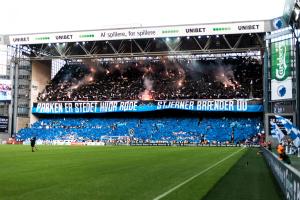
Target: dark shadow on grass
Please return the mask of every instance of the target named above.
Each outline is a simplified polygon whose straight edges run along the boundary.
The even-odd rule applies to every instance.
[[[260,153],[258,148],[250,148],[245,151],[247,151],[237,162],[216,184],[202,199],[207,200],[258,200],[262,199],[265,200],[269,199],[276,200],[284,199],[284,196],[271,171],[268,167],[263,157]]]

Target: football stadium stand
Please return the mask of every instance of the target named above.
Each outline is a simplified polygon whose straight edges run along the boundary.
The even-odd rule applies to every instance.
[[[164,59],[147,61],[109,63],[107,62],[99,63],[95,66],[83,64],[66,64],[38,96],[37,100],[41,102],[54,101],[91,101],[114,100],[157,100],[180,99],[217,99],[250,98],[261,98],[263,93],[262,90],[262,65],[257,59],[249,57],[234,57],[217,60],[175,60]],[[147,95],[143,95],[146,90]]]
[[[119,143],[198,143],[204,142],[213,144],[222,143],[238,143],[253,140],[261,130],[262,124],[260,118],[203,118],[186,118],[165,117],[161,118],[53,118],[41,119],[28,128],[20,129],[16,139],[24,141],[29,139],[34,136],[43,141],[63,140],[72,141],[100,141],[109,142],[116,141]]]

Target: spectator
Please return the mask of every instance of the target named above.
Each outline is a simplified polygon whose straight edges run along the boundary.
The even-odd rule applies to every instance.
[[[142,63],[137,62],[117,63],[104,63],[100,64],[96,67],[91,67],[82,64],[74,65],[65,65],[38,96],[37,101],[91,101],[114,100],[144,100],[197,99],[222,99],[245,98],[253,97],[258,98],[262,98],[262,67],[256,59],[238,57],[236,58],[226,58],[220,61],[212,60],[200,60],[196,61],[180,60],[146,61]],[[148,95],[143,95],[146,91]]]
[[[239,142],[243,143],[248,139],[252,142],[252,138],[256,138],[257,125],[262,121],[258,118],[236,118],[231,117],[221,118],[217,118],[203,117],[201,123],[198,125],[198,117],[192,117],[178,118],[176,117],[162,117],[157,118],[153,117],[141,118],[57,118],[41,119],[33,124],[28,128],[21,129],[17,135],[18,141],[27,141],[33,134],[43,141],[63,140],[78,141],[87,141],[91,140],[95,141],[112,140],[120,140],[123,144],[129,139],[132,141],[146,141],[150,143],[154,143],[158,142],[169,143],[173,141],[177,143],[200,143],[204,144],[208,141],[216,141],[223,143],[227,141],[231,141],[231,134],[229,134],[234,123],[234,139],[235,143]]]

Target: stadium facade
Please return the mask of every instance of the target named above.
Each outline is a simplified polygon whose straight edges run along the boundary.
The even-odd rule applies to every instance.
[[[1,36],[1,84],[7,86],[3,91],[1,103],[2,138],[13,136],[23,128],[28,127],[46,116],[50,118],[59,116],[107,113],[112,112],[139,112],[174,109],[208,113],[212,112],[219,113],[226,112],[254,114],[256,116],[264,116],[264,132],[269,136],[269,122],[279,113],[288,117],[299,126],[299,101],[299,53],[298,32],[286,26],[286,22],[281,17],[272,20],[206,24],[196,24],[172,26],[146,27],[136,27],[83,31],[13,35]],[[64,70],[68,68],[74,72],[66,79]],[[86,95],[87,89],[83,89],[87,84],[92,87],[92,91]],[[125,88],[138,88],[132,92]],[[39,127],[47,122],[41,120]],[[135,73],[137,77],[127,75]],[[112,91],[109,95],[103,91]],[[220,77],[212,81],[212,77]],[[194,74],[201,78],[195,79]],[[177,86],[168,87],[173,83]],[[69,124],[61,126],[73,126]]]

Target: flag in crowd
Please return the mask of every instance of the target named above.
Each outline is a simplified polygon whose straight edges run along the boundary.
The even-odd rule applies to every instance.
[[[285,135],[284,134],[277,124],[274,122],[272,121],[270,122],[271,126],[271,133],[274,138],[278,139],[279,142],[281,142]]]
[[[290,120],[278,115],[275,115],[277,121],[281,123],[288,136],[291,138],[295,146],[298,147],[300,146],[300,131]],[[274,137],[278,138],[279,141],[283,140],[284,134],[280,128],[275,122],[271,122],[271,132]]]

